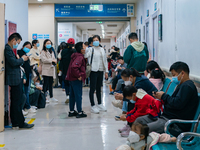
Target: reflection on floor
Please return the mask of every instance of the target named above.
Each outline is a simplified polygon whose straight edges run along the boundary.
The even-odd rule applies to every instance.
[[[109,95],[109,89],[105,85],[102,91],[103,95],[103,104],[107,107],[108,111],[98,114],[91,114],[90,111],[89,92],[89,88],[84,88],[83,93],[83,109],[88,115],[88,117],[83,119],[69,118],[67,117],[69,109],[69,106],[64,103],[66,98],[64,92],[60,89],[54,89],[54,97],[60,101],[57,103],[51,103],[47,105],[45,109],[39,109],[36,115],[28,115],[26,119],[27,122],[31,120],[31,118],[35,118],[34,122],[35,126],[32,130],[19,130],[5,129],[5,131],[0,134],[0,144],[5,144],[4,148],[0,148],[0,150],[113,150],[120,145],[125,143],[126,138],[121,138],[118,132],[119,128],[123,127],[125,122],[117,121],[114,120],[114,116],[118,115],[122,112],[113,106],[112,106],[111,102],[114,97]]]

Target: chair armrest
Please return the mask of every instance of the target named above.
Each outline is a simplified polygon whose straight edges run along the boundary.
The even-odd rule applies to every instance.
[[[181,145],[182,142],[184,137],[187,136],[200,137],[200,134],[191,132],[185,132],[183,133],[182,133],[178,136],[176,144],[178,149],[180,150],[184,150],[183,149]]]
[[[169,134],[169,130],[168,129],[171,124],[178,123],[196,123],[199,121],[197,120],[185,120],[175,119],[171,119],[173,120],[168,120],[165,124],[164,130],[166,131],[164,132]]]

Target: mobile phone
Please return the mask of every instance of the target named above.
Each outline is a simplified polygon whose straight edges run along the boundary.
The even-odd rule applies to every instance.
[[[36,55],[39,56],[39,55],[36,51]]]
[[[152,92],[156,95],[157,91]]]
[[[32,54],[30,53],[26,55],[30,57]]]
[[[114,116],[119,119],[121,118],[118,116]]]

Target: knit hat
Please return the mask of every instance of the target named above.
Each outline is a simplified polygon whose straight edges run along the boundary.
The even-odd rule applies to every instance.
[[[127,145],[122,145],[118,147],[117,150],[131,150],[131,148]]]
[[[67,41],[68,44],[70,44],[74,45],[75,44],[75,40],[73,38],[69,38]]]

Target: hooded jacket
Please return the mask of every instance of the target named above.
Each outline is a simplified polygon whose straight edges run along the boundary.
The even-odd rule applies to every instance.
[[[125,64],[126,62],[128,66],[126,67],[130,68],[132,67],[136,69],[138,72],[143,73],[145,71],[147,62],[149,58],[149,53],[147,47],[142,43],[138,41],[135,41],[137,42],[133,42],[131,45],[130,44],[127,48],[124,54],[124,58]]]
[[[136,101],[134,109],[127,113],[127,117],[126,120],[130,123],[134,122],[138,117],[147,115],[151,115],[153,117],[159,117],[161,113],[161,110],[162,106],[161,101],[155,99],[151,96],[147,94],[144,90],[140,89],[139,88],[137,94],[136,92],[136,97],[135,101]]]
[[[66,78],[66,80],[73,81],[78,80],[78,78],[82,77],[82,81],[84,82],[86,78],[86,63],[84,57],[84,55],[80,53],[74,53],[73,55],[72,53],[71,59],[68,70]]]

